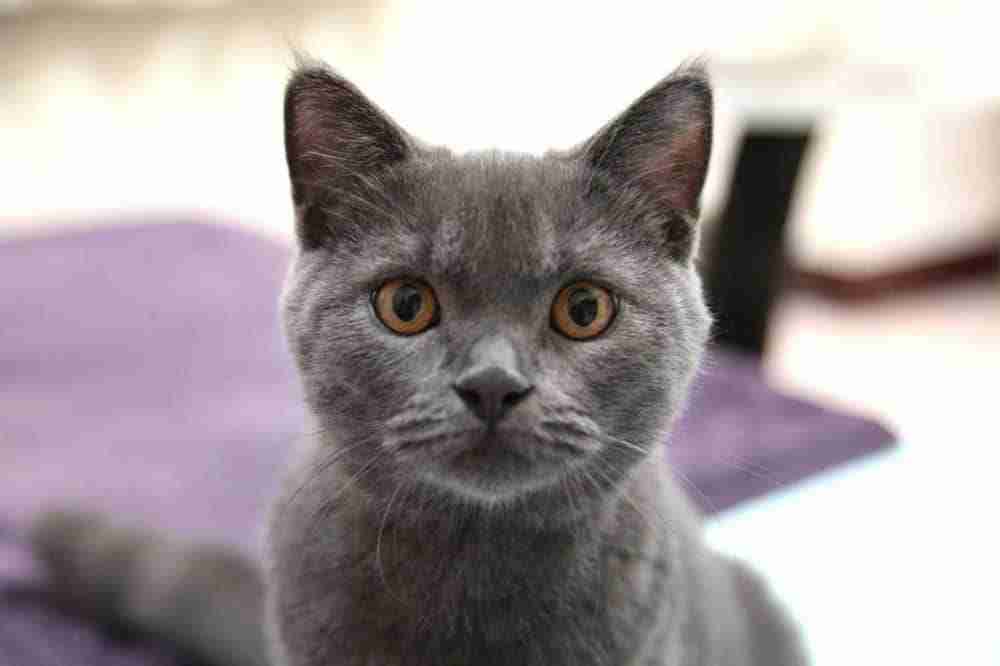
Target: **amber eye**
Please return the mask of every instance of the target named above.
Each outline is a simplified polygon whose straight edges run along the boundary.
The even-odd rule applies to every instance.
[[[615,299],[606,289],[585,281],[580,281],[564,287],[557,296],[552,307],[552,325],[557,331],[572,339],[583,340],[593,338],[600,334],[610,325],[616,313]]]
[[[384,325],[399,335],[414,335],[424,332],[438,321],[438,306],[436,298],[431,288],[422,282],[403,279],[393,279],[384,284],[373,294],[373,305],[377,315]]]

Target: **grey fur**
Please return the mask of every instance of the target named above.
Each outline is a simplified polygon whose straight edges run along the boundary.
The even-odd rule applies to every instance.
[[[269,520],[267,586],[271,643],[280,666],[602,665],[782,665],[804,663],[794,631],[753,573],[705,548],[697,516],[668,473],[661,450],[699,364],[711,323],[691,259],[699,199],[711,145],[711,92],[703,70],[691,66],[665,79],[578,149],[536,157],[494,152],[461,156],[419,145],[343,79],[314,64],[293,75],[286,98],[286,143],[300,246],[282,299],[287,337],[296,358],[315,435],[290,471]],[[476,344],[495,339],[513,351],[506,362],[534,388],[494,429],[477,420],[452,388]],[[584,342],[570,340],[551,329],[550,306],[562,286],[584,277],[616,293],[620,310],[606,333]],[[370,295],[381,283],[396,277],[420,278],[433,288],[442,307],[439,324],[410,338],[392,334],[374,315]]]

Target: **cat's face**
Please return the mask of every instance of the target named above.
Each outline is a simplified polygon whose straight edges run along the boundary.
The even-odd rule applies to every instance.
[[[537,158],[496,154],[460,155],[420,148],[347,83],[322,69],[301,71],[290,84],[286,111],[288,154],[299,218],[300,249],[285,295],[286,330],[300,368],[310,410],[327,438],[323,440],[362,487],[375,494],[395,492],[402,484],[480,504],[503,505],[532,496],[547,496],[556,511],[615,492],[635,464],[657,449],[685,393],[707,336],[708,318],[690,259],[694,221],[710,141],[710,96],[699,72],[685,72],[661,83],[612,124],[574,153]]]

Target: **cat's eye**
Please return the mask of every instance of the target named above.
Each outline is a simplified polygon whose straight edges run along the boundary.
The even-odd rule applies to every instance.
[[[551,319],[553,327],[562,334],[574,340],[584,340],[596,337],[606,330],[616,315],[616,303],[614,297],[608,290],[587,281],[578,281],[563,288],[557,296],[552,306]]]
[[[394,279],[383,284],[373,295],[373,306],[380,321],[393,332],[400,335],[415,335],[430,329],[439,320],[439,307],[433,290],[423,282],[405,279]]]

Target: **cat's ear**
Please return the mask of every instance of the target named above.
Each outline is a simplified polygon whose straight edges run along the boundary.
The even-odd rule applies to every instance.
[[[286,88],[284,112],[286,157],[290,176],[300,241],[306,245],[318,243],[325,232],[325,218],[314,209],[317,203],[326,204],[376,179],[380,172],[406,159],[412,152],[412,142],[395,123],[352,84],[323,65],[302,63],[292,76]]]
[[[701,64],[693,64],[681,68],[654,86],[582,146],[582,156],[590,167],[604,174],[612,187],[637,192],[646,200],[664,212],[669,226],[665,229],[672,244],[689,244],[699,212],[700,198],[708,167],[712,138],[712,93],[707,73]]]

